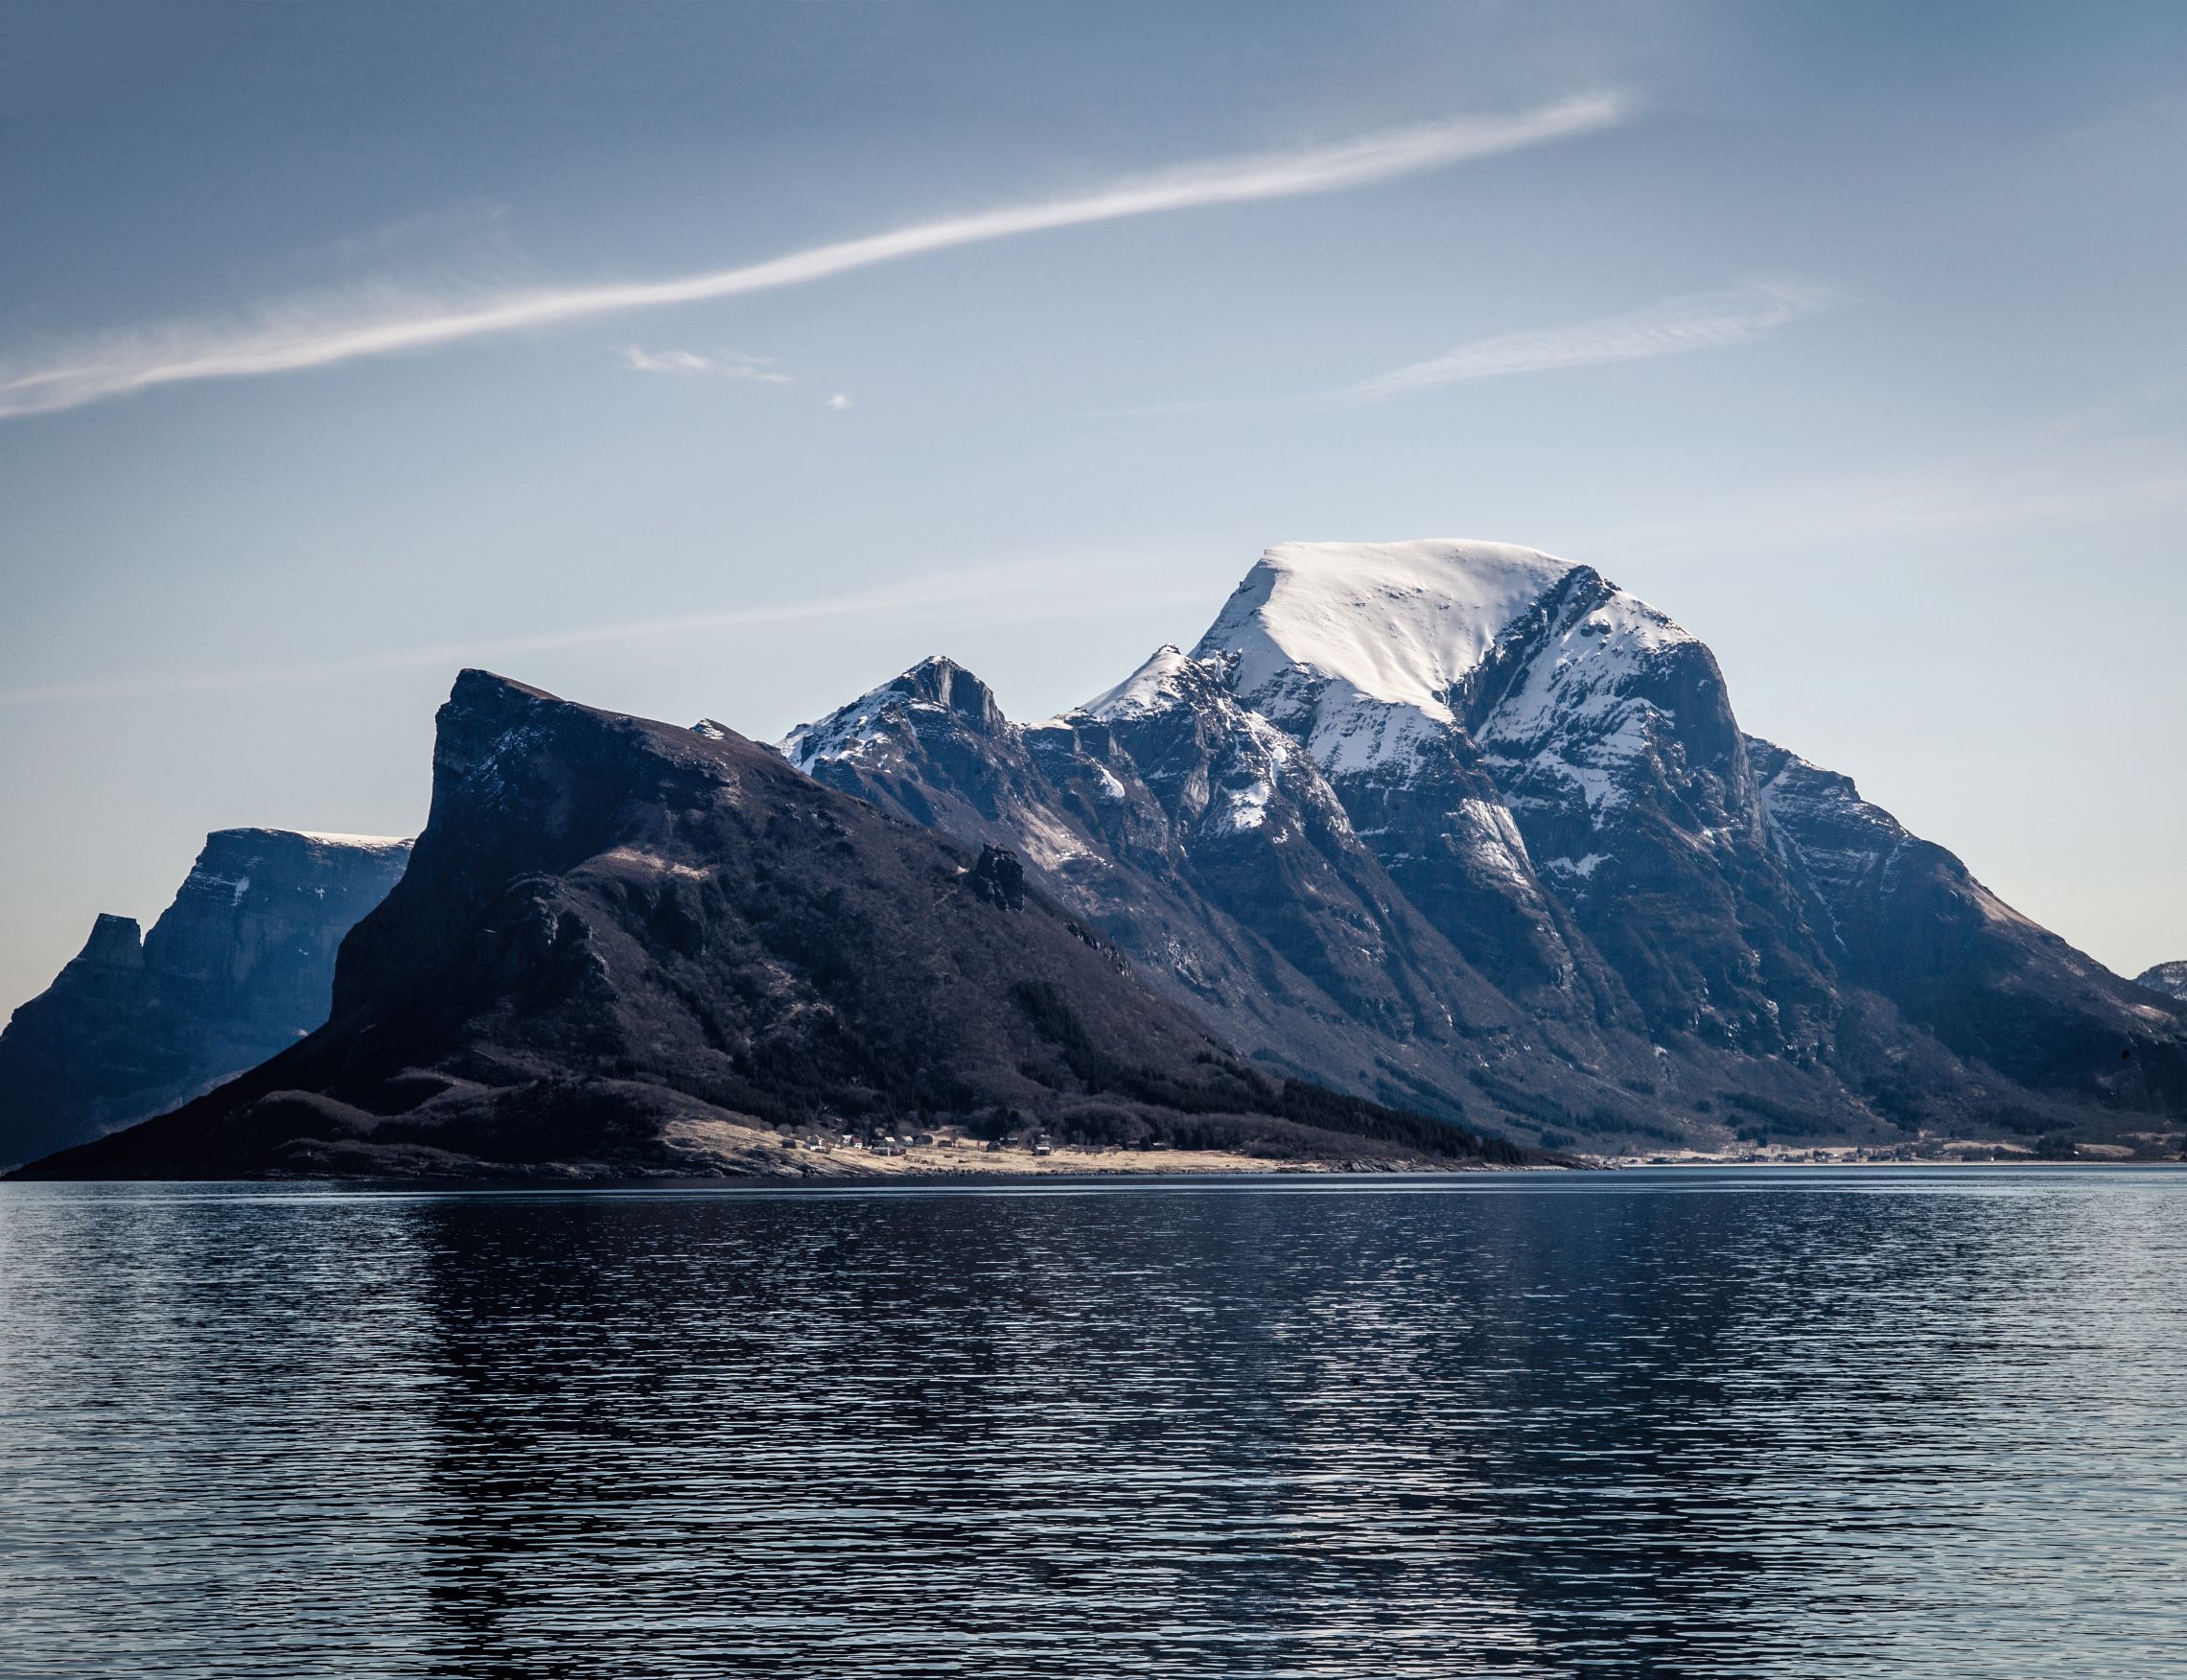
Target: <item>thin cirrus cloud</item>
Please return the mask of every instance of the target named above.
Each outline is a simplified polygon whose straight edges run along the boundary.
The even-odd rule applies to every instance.
[[[1746,344],[1842,301],[1840,294],[1823,287],[1798,281],[1757,281],[1723,290],[1681,295],[1637,311],[1570,326],[1479,338],[1438,357],[1411,363],[1357,384],[1335,395],[1347,403],[1377,403],[1440,385],[1486,378],[1653,359]]]
[[[821,595],[648,620],[581,626],[515,636],[380,649],[287,665],[226,664],[208,669],[84,677],[0,689],[0,709],[44,704],[149,699],[300,683],[322,685],[331,678],[512,659],[604,644],[885,615],[895,620],[920,615],[943,615],[954,630],[980,623],[1048,622],[1075,618],[1110,601],[1105,572],[1079,558],[1048,558],[922,572],[896,583],[862,591],[837,589]],[[1134,592],[1137,604],[1197,600],[1197,588],[1180,582]]]
[[[947,218],[790,253],[759,263],[662,281],[547,288],[451,299],[391,293],[276,307],[244,323],[186,322],[112,335],[0,371],[0,419],[75,408],[160,385],[288,372],[616,314],[733,296],[818,281],[840,273],[952,247],[1161,212],[1280,198],[1358,187],[1608,128],[1624,120],[1631,107],[1617,94],[1597,93],[1507,115],[1464,117],[1362,136],[1336,144],[1197,163],[1116,181],[1089,193]]]
[[[621,358],[623,365],[633,371],[685,378],[707,378],[775,385],[794,384],[792,376],[775,369],[768,360],[731,350],[710,354],[679,349],[649,351],[635,343],[626,346]]]

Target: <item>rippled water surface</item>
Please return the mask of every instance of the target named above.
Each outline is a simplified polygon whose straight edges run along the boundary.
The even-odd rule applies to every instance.
[[[28,1675],[1454,1675],[2187,1676],[2187,1176],[2168,1171],[1966,1169],[1486,1176],[1459,1180],[758,1192],[379,1194],[268,1187],[0,1186],[0,1674]]]

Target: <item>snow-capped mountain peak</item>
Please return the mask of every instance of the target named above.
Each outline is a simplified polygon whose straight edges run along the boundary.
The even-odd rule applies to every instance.
[[[1297,671],[1343,682],[1367,700],[1411,707],[1446,722],[1451,686],[1479,663],[1504,630],[1573,567],[1573,563],[1525,548],[1479,541],[1426,540],[1383,544],[1285,543],[1266,550],[1195,649],[1195,655],[1236,654],[1235,688],[1243,697],[1256,696]]]
[[[1215,676],[1210,663],[1188,656],[1174,644],[1164,644],[1124,681],[1082,704],[1068,715],[1082,715],[1107,722],[1163,712],[1192,697]]]
[[[1654,607],[1610,585],[1585,566],[1530,548],[1465,539],[1380,544],[1283,544],[1265,552],[1195,649],[1197,659],[1226,659],[1236,696],[1305,741],[1327,771],[1344,773],[1408,765],[1454,725],[1467,687],[1485,684],[1489,705],[1472,720],[1484,734],[1536,749],[1558,728],[1602,736],[1610,712],[1636,713],[1624,692],[1665,649],[1693,640]]]
[[[824,760],[857,758],[888,742],[899,718],[923,712],[939,717],[951,712],[983,733],[991,734],[1009,727],[989,688],[979,679],[945,656],[930,656],[896,678],[824,717],[793,729],[773,749],[797,767],[809,773]],[[694,731],[708,735],[710,720],[701,720]]]
[[[1117,686],[1044,724],[1008,725],[974,677],[933,660],[789,736],[782,750],[814,777],[971,846],[1010,848],[1043,890],[1253,1058],[1366,1090],[1570,1134],[1709,1135],[1900,1133],[1963,1124],[2017,1132],[2187,1111],[2187,1003],[2166,998],[2183,968],[2160,967],[2132,988],[1999,901],[1950,853],[1913,835],[1843,779],[1742,733],[1719,665],[1703,642],[1589,565],[1499,543],[1428,542],[1280,545],[1263,554],[1196,645],[1161,647]]]

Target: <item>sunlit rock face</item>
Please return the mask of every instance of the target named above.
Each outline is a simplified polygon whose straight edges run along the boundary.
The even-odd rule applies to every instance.
[[[0,1038],[0,1162],[14,1164],[159,1112],[276,1053],[321,1024],[328,1016],[337,949],[352,926],[385,897],[407,865],[410,842],[400,839],[240,828],[212,833],[172,903],[144,937],[133,919],[101,914],[84,947],[44,992],[18,1008]]]

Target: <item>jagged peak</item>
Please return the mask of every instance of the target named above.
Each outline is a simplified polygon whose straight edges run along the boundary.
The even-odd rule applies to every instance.
[[[1693,639],[1665,615],[1574,561],[1514,545],[1462,538],[1386,543],[1285,543],[1265,551],[1192,652],[1197,659],[1224,654],[1235,657],[1234,688],[1248,698],[1304,673],[1343,682],[1368,700],[1412,707],[1447,722],[1450,692],[1528,612],[1575,573],[1593,582],[1588,609],[1568,628],[1582,639],[1648,648]]]
[[[997,728],[1008,722],[988,685],[964,666],[944,656],[928,656],[885,686],[885,691],[943,706],[987,729]]]
[[[1012,727],[990,689],[980,678],[951,659],[938,655],[925,658],[893,679],[821,718],[795,728],[775,744],[774,750],[799,769],[808,770],[816,763],[854,755],[861,746],[869,745],[907,709],[926,708],[947,712],[982,735],[998,735]]]
[[[1152,714],[1181,704],[1197,703],[1221,688],[1226,664],[1220,660],[1198,659],[1184,653],[1175,644],[1164,644],[1121,683],[1083,703],[1065,716],[1087,716],[1104,722]]]
[[[488,707],[526,701],[557,701],[558,697],[543,689],[479,667],[465,667],[459,670],[452,688],[448,704],[460,707]]]
[[[443,782],[459,782],[491,757],[495,742],[527,716],[536,718],[543,709],[567,705],[545,691],[480,668],[467,667],[457,673],[448,699],[436,712],[433,756],[436,804]]]
[[[1555,655],[1516,711],[1549,717],[1572,699],[1573,685],[1590,694],[1616,686],[1669,644],[1693,641],[1665,616],[1601,578],[1594,569],[1529,548],[1467,538],[1387,543],[1286,543],[1266,550],[1194,649],[1195,658],[1226,657],[1235,694],[1306,742],[1327,770],[1360,771],[1413,758],[1457,721],[1454,706],[1499,650],[1551,638]]]
[[[142,929],[136,918],[109,913],[99,913],[86,942],[75,961],[97,966],[140,966],[142,961]]]

